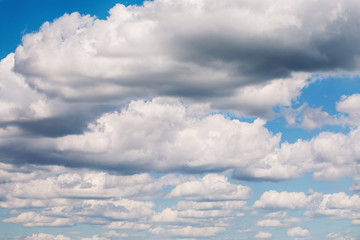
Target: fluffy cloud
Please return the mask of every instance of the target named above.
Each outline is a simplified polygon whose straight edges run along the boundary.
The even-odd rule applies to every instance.
[[[224,176],[220,175],[213,174],[209,174],[204,176],[201,180],[197,180],[186,182],[176,186],[166,197],[173,198],[179,198],[193,200],[236,200],[247,199],[251,193],[251,189],[246,186],[230,184]]]
[[[245,168],[275,150],[280,140],[280,135],[273,135],[264,127],[265,121],[259,119],[251,123],[232,120],[220,114],[212,114],[200,117],[194,117],[192,112],[177,100],[171,99],[156,98],[151,101],[134,101],[121,111],[105,114],[96,121],[90,124],[87,131],[78,135],[69,135],[57,138],[17,139],[12,142],[4,141],[2,145],[5,150],[2,155],[8,158],[12,158],[14,162],[22,160],[21,156],[26,156],[25,160],[42,164],[50,164],[49,159],[57,160],[68,166],[82,166],[122,171],[126,173],[151,170],[159,172],[178,171],[194,172],[199,171],[220,171],[231,168]],[[9,150],[14,143],[23,144],[23,151],[14,152]]]
[[[22,212],[22,213],[15,217],[8,218],[3,220],[3,222],[21,224],[26,227],[38,227],[47,226],[56,227],[71,226],[75,224],[73,220],[66,218],[59,218],[46,216],[33,212]]]
[[[347,113],[351,115],[352,116],[358,116],[359,118],[360,112],[360,107],[359,109],[360,101],[360,94],[354,94],[350,96],[343,95],[338,103],[337,102],[336,108],[338,111]]]
[[[287,236],[292,237],[302,237],[310,235],[310,234],[309,230],[305,229],[303,229],[300,227],[293,227],[295,228],[288,229],[287,234]]]
[[[261,232],[257,233],[254,237],[254,238],[259,239],[265,239],[273,237],[271,236],[273,235],[269,232]]]
[[[15,73],[12,69],[14,66],[14,54],[10,54],[0,62],[0,122],[19,121],[23,121],[33,119],[39,119],[49,117],[52,113],[46,95],[40,94],[26,83],[25,78],[19,74]]]
[[[356,221],[356,219],[360,218],[360,210],[359,195],[353,194],[355,195],[350,196],[342,192],[338,193],[328,194],[319,193],[315,192],[307,195],[302,192],[279,192],[271,190],[263,193],[259,200],[255,201],[253,207],[270,210],[285,209],[303,209],[308,210],[303,214],[309,217],[322,216],[328,217],[334,219],[351,219]],[[279,222],[262,220],[262,221],[258,222],[261,226],[278,224]],[[297,219],[292,219],[292,222],[297,222]]]
[[[278,227],[282,226],[282,222],[281,224],[280,220],[276,219],[267,219],[263,220],[260,220],[256,225],[260,227]]]
[[[273,191],[268,191],[262,194],[261,198],[254,203],[254,207],[258,208],[289,209],[295,209],[304,207],[308,204],[309,200],[308,196],[301,192],[279,192],[275,191],[271,190]]]
[[[152,229],[150,229],[150,232],[154,234],[161,235],[165,235],[180,237],[208,237],[216,235],[217,233],[225,231],[225,228],[219,227],[199,227],[185,226],[187,227],[182,227],[172,228],[167,230],[160,227]]]
[[[276,181],[296,178],[307,172],[313,172],[314,178],[323,180],[334,179],[346,176],[357,177],[357,159],[360,155],[359,145],[360,137],[360,129],[352,129],[348,134],[323,132],[309,141],[299,140],[294,143],[284,142],[280,144],[281,134],[274,135],[264,127],[265,121],[257,119],[251,123],[228,118],[221,114],[210,114],[200,115],[194,113],[193,105],[187,106],[177,100],[170,98],[156,98],[150,101],[135,100],[118,112],[107,113],[88,125],[88,129],[81,134],[72,134],[54,138],[30,138],[19,135],[14,138],[8,138],[8,134],[18,134],[15,127],[3,130],[4,136],[0,140],[1,156],[15,163],[23,161],[40,164],[52,164],[59,162],[68,166],[83,166],[130,173],[149,171],[164,172],[197,172],[220,171],[232,169],[234,178],[253,180],[269,180]],[[21,145],[21,150],[13,151],[14,145]]]
[[[304,79],[296,84],[294,80],[265,83],[274,79],[297,78],[296,73],[338,69],[351,70],[357,67],[356,59],[359,53],[357,28],[359,4],[353,1],[338,2],[334,1],[319,2],[300,1],[293,3],[286,1],[278,1],[279,8],[274,8],[270,2],[257,1],[250,4],[246,1],[228,0],[222,3],[212,0],[195,2],[187,0],[173,2],[159,0],[151,2],[145,2],[144,6],[135,6],[125,7],[119,4],[110,10],[110,15],[105,21],[76,13],[65,15],[51,23],[45,23],[38,33],[29,34],[24,37],[22,46],[17,48],[15,70],[24,75],[29,83],[47,94],[78,101],[106,101],[110,99],[143,98],[151,98],[158,95],[177,96],[184,98],[211,101],[217,107],[225,109],[238,109],[248,114],[269,113],[269,104],[287,106],[305,84]],[[325,11],[313,13],[314,6],[318,6]],[[269,90],[275,89],[280,90],[275,97]],[[242,87],[250,84],[256,87],[242,90]],[[244,98],[247,104],[241,103]]]
[[[66,237],[63,235],[59,235],[55,236],[50,234],[41,233],[39,234],[34,234],[25,238],[25,240],[70,240],[70,238]]]

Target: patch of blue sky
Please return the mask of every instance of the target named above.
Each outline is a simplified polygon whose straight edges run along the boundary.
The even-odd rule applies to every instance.
[[[344,77],[331,77],[316,81],[312,83],[307,87],[302,90],[302,93],[297,102],[294,102],[293,107],[297,107],[301,105],[305,102],[309,103],[309,107],[315,108],[322,107],[322,110],[327,112],[331,115],[335,115],[338,114],[336,107],[336,102],[339,102],[342,95],[351,95],[360,92],[360,78],[358,77],[342,76]]]
[[[335,116],[341,114],[336,109],[336,103],[341,100],[341,96],[345,95],[349,96],[360,92],[360,78],[358,77],[350,78],[352,77],[337,77],[339,78],[330,77],[322,80],[317,80],[302,90],[302,94],[292,104],[292,108],[296,109],[306,103],[312,108],[317,108],[322,107],[322,111],[326,112],[330,115]],[[269,129],[272,133],[276,134],[280,132],[282,135],[282,142],[295,143],[298,139],[309,140],[323,131],[335,132],[336,133],[340,132],[346,134],[349,132],[349,127],[345,125],[344,126],[336,125],[325,125],[319,128],[311,130],[304,129],[298,126],[289,126],[284,117],[278,115],[278,116],[266,123],[265,127]],[[275,113],[279,113],[282,109],[279,107],[274,107]]]

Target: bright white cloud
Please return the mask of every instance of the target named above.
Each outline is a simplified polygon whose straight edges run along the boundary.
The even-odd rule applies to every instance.
[[[287,236],[292,237],[302,237],[310,235],[310,234],[309,230],[305,229],[303,229],[300,227],[296,227],[288,229],[287,234]]]
[[[355,94],[348,96],[344,95],[342,96],[340,101],[336,104],[336,107],[337,111],[347,113],[353,116],[358,116],[360,113],[360,94]]]
[[[265,121],[258,119],[252,123],[242,122],[235,120],[231,120],[219,114],[210,115],[199,118],[195,118],[188,114],[186,106],[173,99],[158,98],[148,102],[140,101],[132,101],[127,108],[120,112],[109,113],[104,115],[95,122],[89,125],[89,130],[80,135],[70,135],[54,139],[43,139],[35,147],[56,148],[52,151],[60,151],[63,158],[71,159],[72,164],[76,160],[79,164],[91,164],[120,169],[165,171],[177,170],[186,171],[222,170],[235,167],[243,167],[256,163],[257,159],[263,158],[268,154],[274,151],[280,140],[280,135],[273,135],[264,127]]]
[[[309,202],[309,198],[304,193],[300,192],[279,192],[271,190],[271,191],[264,192],[259,200],[258,200],[254,203],[254,207],[259,208],[280,209],[293,209],[302,208],[306,206]]]
[[[202,179],[186,182],[176,186],[166,197],[173,198],[179,198],[193,200],[240,200],[249,198],[251,191],[249,187],[241,185],[237,185],[229,183],[226,177],[222,175],[212,174],[206,174]]]

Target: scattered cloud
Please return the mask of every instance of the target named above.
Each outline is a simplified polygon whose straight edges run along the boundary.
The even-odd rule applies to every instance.
[[[310,234],[309,230],[301,228],[302,227],[296,227],[288,229],[287,234],[287,236],[292,237],[302,237],[309,236]]]

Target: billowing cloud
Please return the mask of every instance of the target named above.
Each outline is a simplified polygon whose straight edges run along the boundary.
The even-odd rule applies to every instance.
[[[51,22],[44,23],[38,32],[25,35],[20,46],[0,62],[0,202],[2,226],[17,224],[30,229],[28,235],[20,232],[18,238],[57,240],[160,239],[231,238],[236,231],[239,237],[262,239],[274,238],[269,228],[276,228],[276,236],[308,238],[315,228],[309,223],[315,219],[340,220],[354,228],[360,223],[360,199],[358,194],[351,195],[345,190],[329,193],[329,189],[302,191],[297,178],[303,177],[306,183],[321,180],[353,179],[350,189],[353,193],[360,192],[360,107],[360,95],[352,88],[335,103],[338,113],[327,113],[326,107],[311,103],[311,97],[302,100],[302,91],[319,79],[325,82],[327,77],[352,76],[359,74],[360,52],[360,3],[355,0],[335,1],[301,0],[297,1],[271,0],[180,0],[176,1],[154,0],[139,6],[125,6],[118,4],[111,9],[107,18],[103,19],[77,13],[66,14]],[[333,233],[323,232],[322,236],[337,239],[353,239],[351,231]],[[41,233],[44,227],[68,229],[64,235]],[[89,225],[97,227],[91,235],[82,236],[75,231]],[[323,131],[323,125],[341,125],[343,129]],[[277,183],[293,179],[294,185]],[[272,181],[261,186],[254,181]]]
[[[266,191],[261,197],[261,198],[254,203],[254,207],[261,208],[290,209],[295,209],[304,207],[308,204],[309,200],[309,199],[304,193],[300,192],[280,192],[280,193],[276,191]]]
[[[250,100],[245,96],[257,93],[256,88],[243,91],[239,89],[246,85],[262,84],[273,79],[293,78],[293,73],[321,71],[331,71],[335,69],[352,70],[356,68],[359,53],[357,28],[359,4],[354,1],[328,1],[324,2],[300,1],[293,3],[286,1],[279,1],[280,8],[273,8],[270,2],[253,2],[228,0],[221,3],[214,1],[203,1],[196,2],[185,0],[175,2],[159,1],[145,2],[143,6],[135,6],[125,7],[119,4],[110,10],[110,15],[105,21],[76,13],[65,15],[51,23],[45,23],[37,33],[25,35],[21,46],[17,48],[15,56],[15,70],[26,77],[27,82],[50,95],[55,95],[69,100],[86,101],[105,101],[109,99],[150,98],[160,95],[171,96],[193,99],[208,99],[218,107],[234,109],[245,106],[235,100],[242,99]],[[264,85],[258,93],[265,92],[279,84],[290,90],[281,91],[277,94],[278,100],[271,94],[260,94],[263,103],[270,101],[274,104],[287,105],[292,97],[296,96],[305,83],[293,84],[297,81],[275,82],[273,86]],[[319,4],[324,11],[313,13],[314,6]],[[257,113],[266,106],[258,105]],[[251,101],[247,101],[247,110],[252,105]]]
[[[356,159],[360,156],[358,146],[360,132],[356,127],[347,134],[341,133],[322,132],[310,140],[299,140],[295,143],[281,142],[281,134],[274,135],[264,126],[266,122],[258,118],[252,122],[245,122],[227,117],[222,114],[195,114],[193,106],[196,110],[197,105],[186,105],[172,98],[156,98],[150,101],[137,100],[132,102],[121,110],[104,114],[95,121],[89,124],[87,129],[81,134],[72,134],[54,138],[46,137],[31,138],[22,136],[20,129],[7,127],[3,132],[4,136],[0,140],[1,156],[9,162],[18,163],[55,164],[59,163],[71,167],[81,167],[117,171],[123,173],[131,173],[153,171],[162,173],[173,172],[200,172],[232,170],[234,178],[253,180],[268,180],[277,181],[297,178],[307,172],[313,172],[314,178],[323,180],[335,179],[345,176],[358,176]],[[13,151],[14,145],[22,146],[21,150]],[[14,138],[8,138],[9,134],[14,134]]]

